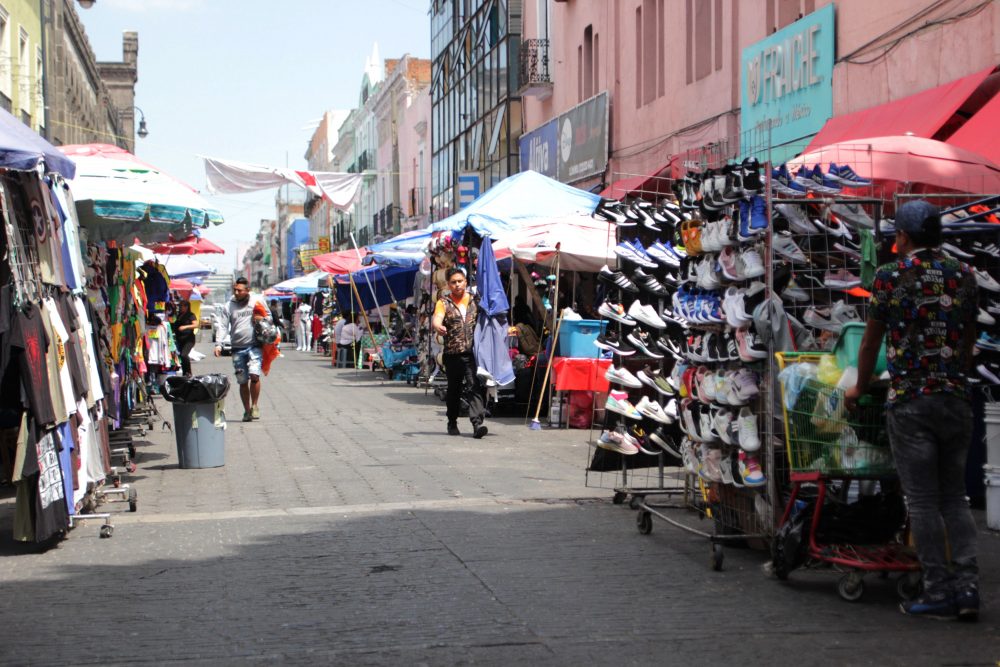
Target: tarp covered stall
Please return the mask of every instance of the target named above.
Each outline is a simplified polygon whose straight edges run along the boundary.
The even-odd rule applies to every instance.
[[[458,233],[470,225],[479,236],[499,237],[524,225],[526,221],[558,218],[574,215],[591,215],[601,199],[598,195],[561,183],[531,170],[510,176],[491,188],[480,197],[458,213],[435,223],[429,229],[433,232],[449,231]]]
[[[42,160],[48,170],[59,174],[68,180],[74,178],[76,171],[76,164],[62,152],[44,139],[10,113],[1,113],[0,118],[0,167],[23,171],[34,170]]]
[[[351,274],[361,299],[361,305],[365,311],[406,299],[413,295],[413,284],[417,268],[371,266]],[[343,311],[357,310],[357,298],[353,292],[348,275],[336,275],[335,280],[337,300]],[[373,300],[372,289],[376,295]]]
[[[216,274],[216,269],[189,256],[181,255],[162,255],[156,254],[155,258],[167,271],[168,275],[172,278],[183,278],[187,279],[198,278]]]
[[[280,293],[311,294],[319,291],[319,281],[325,279],[330,275],[328,272],[317,270],[304,275],[286,280],[273,286],[273,290]]]
[[[606,264],[613,264],[617,260],[613,249],[617,244],[614,225],[589,216],[577,215],[528,224],[514,231],[500,235],[491,245],[497,259],[512,257],[523,262],[540,264],[548,266],[553,263],[556,252],[556,243],[560,244],[560,265],[563,270],[587,272],[597,272]]]
[[[332,252],[314,256],[311,260],[314,266],[320,270],[334,275],[345,274],[360,270],[362,267],[362,259],[367,253],[366,247],[359,250],[350,249]]]
[[[418,266],[425,256],[425,248],[432,236],[432,231],[428,229],[422,229],[403,233],[380,243],[367,246],[369,254],[362,259],[365,265],[375,263],[385,266],[394,266],[407,267]]]

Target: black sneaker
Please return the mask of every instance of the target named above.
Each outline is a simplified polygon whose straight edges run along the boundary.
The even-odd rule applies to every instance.
[[[661,448],[665,452],[679,459],[681,458],[680,452],[676,445],[672,436],[667,433],[665,426],[661,425],[647,436],[650,442]]]
[[[636,352],[629,345],[627,349],[623,349],[623,341],[620,340],[618,332],[612,330],[600,335],[594,343],[595,346],[603,350],[606,350],[622,356],[630,356]]]
[[[958,610],[954,601],[950,596],[939,598],[933,598],[926,595],[921,595],[917,599],[901,602],[900,609],[906,615],[918,616],[940,620],[952,620],[957,618]],[[978,615],[978,606],[976,611]]]
[[[448,435],[452,436],[456,436],[461,435],[456,423],[450,423],[447,427],[447,431]]]
[[[656,350],[653,344],[649,333],[641,328],[635,328],[625,339],[631,343],[634,348],[647,356],[657,359],[662,359],[664,355]]]
[[[743,182],[743,188],[746,193],[751,194],[756,193],[763,189],[763,183],[760,177],[760,166],[757,158],[747,158],[742,162]]]
[[[620,271],[614,271],[605,265],[600,271],[598,275],[598,280],[618,289],[635,294],[639,294],[639,288]]]
[[[474,431],[473,436],[476,439],[480,439],[484,437],[488,432],[488,427],[483,424],[479,424],[474,427]]]
[[[960,621],[974,622],[978,620],[979,606],[979,596],[977,586],[970,586],[955,593],[955,604],[957,616]]]
[[[641,268],[637,268],[632,275],[632,279],[639,288],[655,296],[662,297],[669,296],[668,290],[654,277],[644,272]]]

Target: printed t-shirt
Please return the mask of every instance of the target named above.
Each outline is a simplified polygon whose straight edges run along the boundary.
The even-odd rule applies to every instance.
[[[22,393],[28,398],[28,405],[35,421],[40,424],[55,424],[56,418],[49,382],[46,358],[50,340],[46,332],[41,312],[37,305],[31,304],[25,309],[18,312],[15,318],[11,338],[11,345],[18,350],[17,354],[20,372]]]
[[[73,388],[72,377],[70,372],[67,345],[70,335],[62,320],[58,309],[53,299],[47,297],[43,302],[43,307],[51,327],[52,336],[50,340],[49,359],[55,362],[56,376],[63,404],[67,416],[76,412],[76,398]],[[49,369],[51,382],[53,369]],[[65,419],[57,421],[61,423]]]

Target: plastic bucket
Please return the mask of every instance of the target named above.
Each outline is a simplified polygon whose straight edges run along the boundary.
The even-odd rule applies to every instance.
[[[212,468],[224,466],[225,462],[224,451],[226,423],[222,400],[218,402],[194,404],[173,403],[174,419],[174,428],[180,469]]]
[[[984,465],[984,482],[986,490],[986,520],[987,526],[991,529],[1000,531],[1000,466],[994,465]]]
[[[564,320],[560,324],[558,343],[559,347],[559,357],[597,358],[601,350],[593,344],[606,327],[606,321],[596,320]]]

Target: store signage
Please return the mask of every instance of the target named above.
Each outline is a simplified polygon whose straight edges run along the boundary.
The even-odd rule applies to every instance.
[[[459,210],[463,209],[477,199],[480,195],[482,191],[482,180],[480,172],[462,172],[458,176]]]
[[[741,105],[742,153],[747,154],[758,152],[769,146],[773,147],[801,141],[816,133],[832,115],[833,107],[832,77],[835,58],[835,11],[832,3],[743,50],[741,60]]]
[[[329,237],[320,237],[318,240],[318,248],[321,253],[326,253],[330,252],[330,241]]]
[[[603,92],[583,102],[531,132],[522,135],[519,142],[522,171],[531,169],[566,183],[575,182],[605,171],[608,159],[608,92]]]
[[[521,171],[532,170],[558,180],[557,165],[558,135],[558,121],[553,119],[536,129],[522,135],[519,141],[520,161]]]

